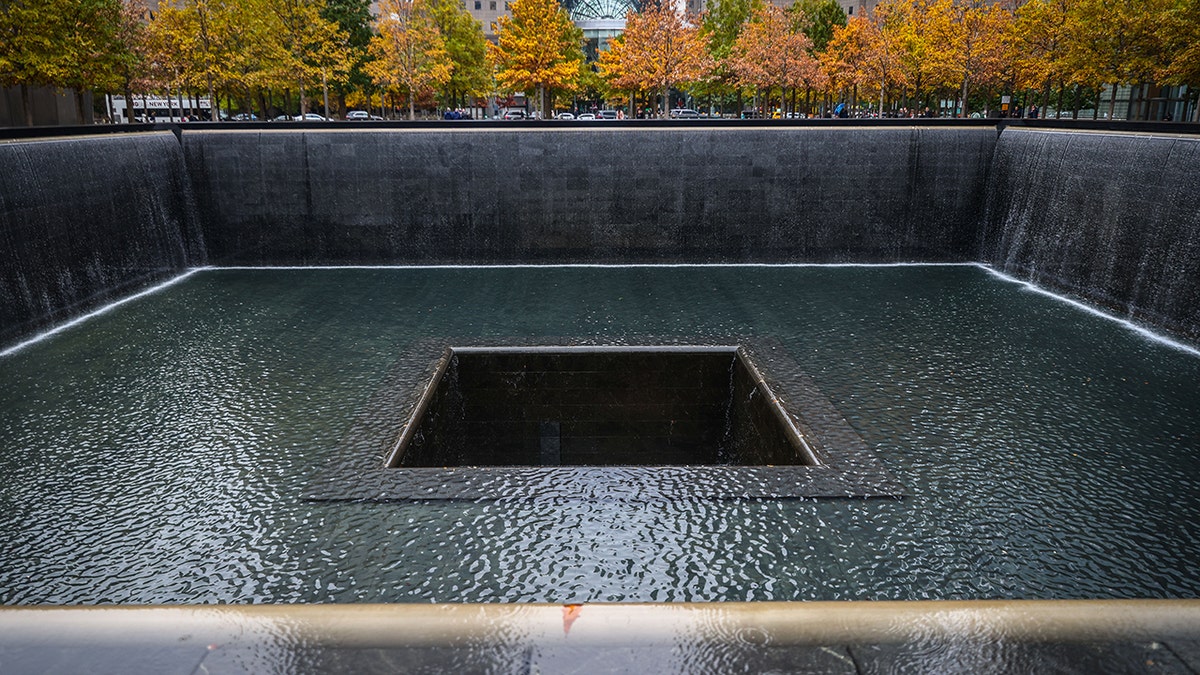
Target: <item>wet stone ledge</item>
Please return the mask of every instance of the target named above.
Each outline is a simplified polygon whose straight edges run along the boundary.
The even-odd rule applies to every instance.
[[[321,470],[302,496],[312,501],[366,501],[556,499],[616,501],[903,497],[905,490],[826,397],[774,339],[736,337],[722,340],[638,339],[636,345],[612,346],[590,338],[550,338],[495,340],[428,339],[415,344],[395,362],[383,384],[357,416],[331,464]],[[447,347],[540,350],[566,349],[614,353],[631,350],[731,350],[735,348],[761,374],[765,390],[776,399],[787,422],[805,440],[809,454],[759,465],[740,457],[727,457],[717,463],[687,463],[672,454],[673,462],[656,465],[616,465],[535,466],[536,456],[518,465],[460,466],[405,466],[397,456],[398,448],[411,434],[417,410],[427,405],[440,370],[445,370]]]

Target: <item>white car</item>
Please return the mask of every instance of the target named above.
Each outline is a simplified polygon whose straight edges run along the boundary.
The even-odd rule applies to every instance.
[[[670,109],[669,117],[673,119],[694,119],[700,117],[700,113],[696,110],[683,108]]]
[[[368,111],[355,110],[347,113],[346,120],[351,121],[363,121],[382,120],[381,116],[374,115],[367,112]]]
[[[556,115],[557,119],[564,120],[571,120],[575,119],[575,115],[569,112],[563,112]]]
[[[307,113],[299,117],[298,115],[295,119],[296,121],[317,122],[322,122],[327,121],[325,117],[315,113]]]

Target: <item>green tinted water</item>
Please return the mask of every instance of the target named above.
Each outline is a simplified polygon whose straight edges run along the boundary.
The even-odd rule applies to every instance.
[[[1200,358],[1146,340],[1113,323],[967,267],[883,267],[875,268],[647,268],[211,270],[107,313],[0,360],[0,601],[12,603],[607,601],[1129,597],[1193,597],[1200,594],[1200,452]],[[902,500],[622,502],[566,499],[424,504],[311,504],[298,497],[336,450],[392,366],[413,342],[436,336],[490,337],[595,336],[626,344],[644,336],[726,336],[734,333],[776,336],[912,495]]]

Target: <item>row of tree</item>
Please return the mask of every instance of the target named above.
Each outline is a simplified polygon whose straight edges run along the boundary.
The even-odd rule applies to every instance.
[[[993,93],[1038,92],[1044,109],[1054,91],[1059,111],[1067,91],[1097,93],[1103,85],[1129,85],[1152,82],[1200,86],[1200,0],[1029,0],[1021,4],[975,0],[885,0],[868,16],[845,18],[835,3],[803,0],[785,10],[753,0],[716,0],[698,21],[689,21],[659,4],[629,18],[625,33],[600,60],[601,71],[612,85],[631,92],[660,90],[665,104],[667,90],[681,85],[696,96],[753,90],[769,98],[776,95],[782,111],[798,108],[798,92],[804,106],[811,107],[814,93],[853,101],[868,90],[877,95],[879,113],[900,107],[919,108],[947,98],[961,102],[958,114],[968,116],[972,99],[991,101]],[[1117,88],[1111,87],[1108,105],[1112,115]]]
[[[721,101],[751,95],[787,110],[811,109],[816,101],[877,99],[879,112],[902,106],[916,108],[950,97],[962,102],[958,114],[968,115],[972,100],[990,101],[996,92],[1039,91],[1044,108],[1054,92],[1061,111],[1064,92],[1093,94],[1103,85],[1155,82],[1200,85],[1200,0],[1028,0],[1018,5],[980,0],[885,0],[868,16],[846,17],[835,0],[800,0],[785,10],[759,0],[714,0],[700,17],[681,14],[672,2],[649,0],[642,11],[629,14],[626,29],[593,64],[584,59],[582,34],[556,0],[515,0],[493,27],[497,41],[489,43],[460,0],[382,0],[373,18],[368,0],[181,0],[148,12],[143,0],[5,0],[0,18],[0,85],[48,86],[126,95],[149,91],[202,93],[244,110],[307,109],[319,91],[327,106],[331,93],[337,110],[406,101],[411,117],[418,106],[461,106],[467,98],[517,92],[537,95],[538,108],[548,114],[559,97],[575,96],[635,106],[639,96],[668,108],[673,89]]]

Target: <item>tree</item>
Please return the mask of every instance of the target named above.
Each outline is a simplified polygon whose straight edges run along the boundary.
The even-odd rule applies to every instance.
[[[701,83],[697,88],[711,94],[724,95],[737,92],[740,105],[741,94],[740,84],[736,75],[729,66],[728,59],[734,43],[755,10],[762,6],[763,0],[713,0],[701,18],[701,25],[713,66],[706,82]]]
[[[235,78],[234,63],[242,56],[236,49],[231,36],[235,28],[240,25],[239,6],[230,0],[186,0],[178,5],[163,5],[151,26],[151,40],[157,65],[167,70],[178,71],[185,82],[206,89],[211,105],[211,120],[219,120],[218,91]]]
[[[1061,86],[1069,75],[1065,59],[1068,41],[1066,21],[1070,3],[1066,0],[1031,0],[1018,8],[1013,25],[1013,49],[1018,85],[1042,90],[1042,109],[1047,107],[1050,88],[1055,81]]]
[[[879,92],[879,116],[883,115],[889,87],[907,87],[906,64],[908,28],[907,15],[895,2],[884,2],[876,8],[868,29],[861,34],[865,40],[862,66],[866,80],[878,86]]]
[[[669,109],[669,93],[671,86],[703,80],[713,69],[713,61],[708,51],[708,45],[699,28],[665,1],[646,6],[641,13],[628,13],[620,54],[620,69],[625,76],[645,90],[660,90],[662,97],[662,115],[666,117]]]
[[[811,50],[815,53],[823,52],[832,38],[835,27],[844,27],[847,23],[847,16],[836,0],[800,0],[790,6],[787,11],[791,17],[794,27],[802,31],[812,42]]]
[[[279,52],[282,56],[276,65],[281,81],[297,83],[300,96],[300,115],[309,111],[305,104],[307,84],[320,82],[325,93],[325,114],[328,114],[327,88],[329,79],[342,80],[349,72],[346,34],[341,31],[337,24],[322,18],[323,0],[270,0],[280,28],[277,34]]]
[[[1192,91],[1200,86],[1200,0],[1179,0],[1167,12],[1164,18],[1163,41],[1168,58],[1164,72],[1165,81],[1176,84],[1187,84]],[[1197,99],[1193,121],[1200,122],[1200,99]]]
[[[515,0],[511,6],[511,16],[500,16],[495,26],[496,43],[489,46],[491,58],[496,67],[496,78],[501,86],[518,91],[538,91],[539,111],[546,117],[550,112],[550,93],[552,89],[569,86],[576,78],[583,58],[582,45],[582,31],[571,22],[565,10],[554,0]]]
[[[415,101],[418,96],[432,88],[445,84],[451,77],[451,62],[442,37],[424,0],[381,0],[378,34],[371,42],[371,52],[375,60],[367,64],[367,70],[377,83],[402,88],[408,93],[409,119],[415,119]]]
[[[0,12],[0,84],[20,87],[26,125],[33,126],[33,117],[30,87],[56,84],[61,74],[60,46],[66,27],[63,19],[67,8],[58,6],[65,3],[56,2],[49,6],[40,0],[7,0]]]
[[[952,59],[948,61],[948,71],[961,85],[962,117],[969,116],[969,95],[972,87],[992,86],[996,84],[1008,61],[1008,36],[1013,14],[999,4],[986,4],[985,0],[969,0],[965,3],[953,5],[951,13],[952,20],[949,26],[948,46]]]
[[[116,73],[125,102],[125,123],[132,123],[133,99],[134,86],[142,82],[142,75],[149,57],[150,41],[148,26],[149,12],[143,0],[125,0],[122,5],[117,34],[118,52],[116,62]]]
[[[491,70],[487,58],[487,42],[480,23],[463,8],[459,0],[431,0],[431,12],[435,23],[444,40],[451,64],[451,76],[443,86],[442,99],[447,105],[456,106],[460,98],[469,95],[484,95],[491,85]]]
[[[781,90],[782,107],[786,108],[787,90],[803,86],[810,87],[816,84],[820,75],[820,65],[810,53],[812,42],[804,33],[795,28],[784,11],[773,5],[759,7],[737,38],[730,53],[729,60],[730,66],[741,81],[750,85],[769,88],[777,85]]]
[[[1115,112],[1116,85],[1141,83],[1154,80],[1156,76],[1168,74],[1163,66],[1168,60],[1159,23],[1168,13],[1171,0],[1131,0],[1127,2],[1111,3],[1100,0],[1079,0],[1070,7],[1067,24],[1071,42],[1065,57],[1079,80],[1095,85],[1108,84],[1114,85],[1111,90],[1108,109],[1109,120]]]
[[[831,87],[837,91],[852,88],[856,91],[858,86],[867,81],[865,63],[868,39],[864,33],[873,29],[869,21],[863,15],[856,15],[850,19],[844,27],[836,27],[825,51],[819,56],[823,71],[827,77]]]
[[[320,12],[322,18],[337,25],[341,33],[345,35],[345,55],[347,71],[344,77],[334,81],[333,86],[340,115],[346,113],[346,96],[357,90],[365,89],[370,86],[371,80],[364,70],[364,65],[369,56],[369,46],[373,33],[372,26],[373,20],[370,9],[371,0],[327,0]]]
[[[67,3],[61,3],[59,9],[64,30],[60,34],[55,57],[58,61],[54,85],[74,89],[78,118],[82,122],[86,119],[83,101],[85,92],[93,90],[113,91],[117,84],[117,68],[118,36],[121,20],[122,8],[120,0],[77,0]]]

